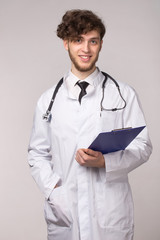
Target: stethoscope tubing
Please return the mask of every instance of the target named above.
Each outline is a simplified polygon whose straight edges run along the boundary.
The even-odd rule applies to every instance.
[[[116,111],[124,109],[126,106],[126,102],[121,93],[119,85],[115,79],[113,78],[108,74],[104,72],[101,73],[105,76],[105,79],[103,80],[102,87],[102,98],[100,103],[101,109],[101,111]],[[120,96],[124,103],[124,106],[120,108],[117,108],[107,109],[103,107],[104,93],[105,86],[108,79],[109,78],[113,81],[117,88]],[[54,102],[59,89],[63,83],[63,77],[58,83],[56,86],[55,90],[54,91],[50,102],[47,110],[45,114],[42,116],[43,120],[48,121],[50,121],[51,117],[51,112],[53,105]]]

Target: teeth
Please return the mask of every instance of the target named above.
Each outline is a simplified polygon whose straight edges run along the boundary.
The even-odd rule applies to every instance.
[[[80,56],[84,59],[90,58],[87,56]]]

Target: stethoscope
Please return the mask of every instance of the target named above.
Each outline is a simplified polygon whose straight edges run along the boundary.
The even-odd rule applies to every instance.
[[[102,98],[100,104],[101,112],[104,111],[116,111],[124,109],[126,106],[126,102],[121,93],[119,85],[115,79],[113,78],[108,74],[104,72],[101,73],[105,76],[105,79],[103,80],[102,87]],[[122,107],[118,108],[117,107],[109,109],[103,107],[104,93],[106,83],[108,78],[110,78],[114,83],[124,104]],[[54,91],[50,102],[47,110],[45,114],[42,116],[43,120],[48,121],[52,120],[51,119],[51,112],[53,104],[55,100],[55,98],[59,89],[61,86],[63,82],[63,77],[58,83],[56,86],[55,90]]]

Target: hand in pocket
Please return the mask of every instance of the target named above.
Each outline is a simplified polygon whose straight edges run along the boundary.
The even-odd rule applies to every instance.
[[[70,227],[71,223],[72,223],[72,219],[68,204],[67,195],[67,193],[64,187],[62,186],[60,187],[55,188],[51,194],[49,201],[50,206],[52,210],[53,215],[53,219],[52,220],[54,224],[64,227]]]

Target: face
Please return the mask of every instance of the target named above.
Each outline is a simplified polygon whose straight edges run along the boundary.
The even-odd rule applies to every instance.
[[[95,65],[98,59],[99,53],[101,49],[102,45],[102,41],[100,38],[100,33],[95,30],[91,31],[86,34],[83,34],[81,35],[77,38],[71,41],[72,40],[64,40],[64,46],[67,51],[68,51],[72,64],[72,72],[75,73],[78,71],[79,72],[83,73],[90,72],[94,71],[94,70],[96,66]]]

